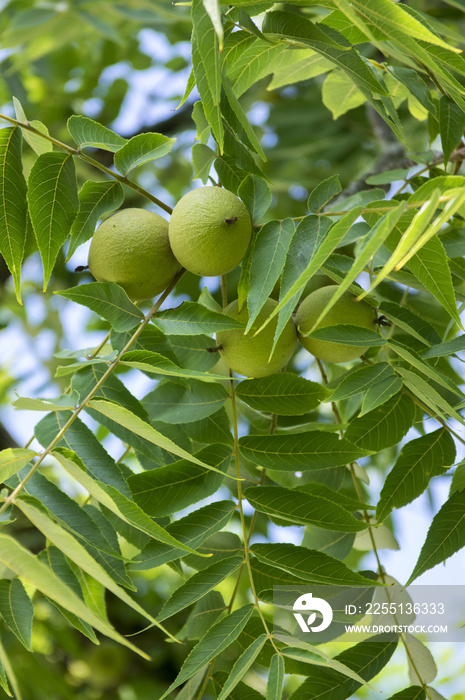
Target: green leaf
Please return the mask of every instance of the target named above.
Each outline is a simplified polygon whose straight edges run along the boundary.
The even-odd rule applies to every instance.
[[[31,522],[52,542],[65,554],[81,568],[89,574],[133,609],[166,632],[157,621],[126,593],[124,589],[119,586],[100,564],[92,557],[76,538],[51,520],[44,509],[37,500],[22,496],[15,501],[17,505]]]
[[[45,565],[12,538],[6,535],[0,535],[0,561],[10,568],[24,580],[58,603],[63,607],[84,620],[108,637],[126,646],[145,658],[150,659],[147,655],[132,644],[122,636],[117,633],[109,623],[87,607],[87,605]]]
[[[163,621],[194,603],[212,590],[230,575],[236,571],[243,562],[243,557],[239,556],[233,556],[218,561],[197,573],[192,576],[176,590],[164,604],[156,619],[160,622]]]
[[[22,134],[25,140],[38,156],[43,153],[53,151],[53,145],[48,139],[41,136],[25,128],[21,128]],[[21,104],[17,98],[13,95],[12,99],[17,120],[24,123],[27,123],[39,132],[48,136],[49,132],[47,128],[44,124],[37,120],[30,121],[28,120]]]
[[[281,700],[283,692],[283,688],[285,669],[285,664],[283,656],[279,654],[275,654],[271,660],[267,684],[267,691],[266,700]]]
[[[329,396],[327,401],[336,401],[343,400],[367,391],[371,388],[376,388],[376,386],[386,378],[396,377],[394,370],[390,364],[384,362],[373,365],[358,367],[343,378]]]
[[[66,431],[58,444],[59,447],[64,447],[74,451],[86,466],[86,468],[94,478],[105,483],[113,486],[128,497],[131,495],[130,490],[124,477],[120,466],[110,456],[88,427],[77,417]],[[55,412],[44,417],[35,427],[35,437],[45,449],[54,440],[70,418],[72,413]]]
[[[102,413],[116,422],[158,446],[182,458],[201,466],[214,471],[219,471],[213,467],[194,457],[178,446],[136,415],[116,403],[102,399],[93,399],[86,404],[97,411]]]
[[[170,381],[162,382],[151,392],[144,397],[143,404],[152,420],[175,424],[182,424],[199,420],[215,413],[223,406],[230,396],[224,387],[217,383],[206,383],[193,380],[188,382],[178,382]]]
[[[397,647],[398,639],[397,635],[384,633],[372,636],[337,655],[335,659],[360,675],[363,680],[368,681],[379,673],[389,661]],[[311,676],[303,682],[291,696],[289,700],[345,700],[353,695],[360,686],[360,682],[347,677],[342,673],[330,668],[312,667]]]
[[[33,612],[33,605],[20,579],[16,578],[10,580],[0,580],[0,614],[11,630],[27,650],[32,652],[31,639]]]
[[[37,158],[29,174],[27,198],[31,220],[41,256],[44,270],[44,292],[47,286],[58,252],[67,238],[78,206],[77,184],[73,158],[68,154],[56,152],[43,153]]]
[[[310,500],[307,493],[295,489],[291,490],[277,486],[255,486],[246,488],[243,495],[255,509],[270,516],[288,521],[295,525],[311,525],[335,531],[348,532],[356,532],[366,529],[367,525],[364,521],[358,520],[351,515],[345,508],[313,493]]]
[[[299,223],[289,246],[280,284],[280,301],[286,297],[287,293],[293,286],[296,279],[300,277],[307,268],[308,263],[324,240],[331,225],[331,220],[318,216],[307,216]],[[283,307],[279,313],[278,322],[275,333],[274,346],[284,327],[291,316],[304,290],[304,284]]]
[[[267,182],[263,179],[253,174],[249,174],[242,182],[239,187],[238,192],[239,196],[246,206],[254,223],[258,222],[271,205],[272,200],[272,196],[270,188]]]
[[[441,339],[436,330],[426,321],[411,310],[394,302],[388,301],[383,301],[380,305],[379,312],[384,315],[397,326],[407,333],[411,335],[424,344],[428,345],[440,343]]]
[[[299,485],[295,490],[309,494],[313,498],[314,496],[328,500],[340,506],[350,512],[370,509],[375,507],[362,502],[357,499],[348,496],[344,493],[317,482],[310,482],[308,483]]]
[[[224,131],[220,109],[221,87],[221,73],[218,49],[218,41],[215,30],[205,8],[202,0],[192,0],[192,20],[193,24],[192,47],[192,61],[196,84],[200,95],[205,115],[221,152],[223,151]]]
[[[453,464],[456,452],[453,439],[445,429],[440,429],[411,441],[403,447],[395,465],[388,475],[382,488],[376,514],[378,520],[383,521],[394,508],[399,508],[411,502],[425,490],[430,480],[434,476],[442,474]]]
[[[320,230],[315,232],[318,237],[314,244],[313,251],[309,262],[304,270],[297,279],[291,285],[284,295],[280,294],[280,301],[268,319],[257,332],[261,331],[284,306],[293,299],[294,295],[301,291],[307,283],[326,261],[345,236],[355,221],[360,215],[362,211],[362,207],[356,207],[345,215],[328,230],[324,227]],[[307,217],[301,222],[301,226],[310,219],[312,237],[313,239],[314,231],[313,222],[321,217]],[[298,235],[300,226],[296,230],[296,235]]]
[[[353,419],[345,432],[345,438],[353,444],[364,449],[376,452],[397,444],[412,426],[415,418],[415,406],[411,398],[400,392],[382,405],[359,418]]]
[[[369,453],[364,448],[360,449],[346,439],[341,439],[336,435],[320,431],[312,431],[287,435],[276,435],[260,436],[252,435],[241,437],[239,441],[240,451],[244,458],[267,469],[290,471],[307,471],[331,468],[347,464]]]
[[[4,482],[10,477],[15,474],[31,461],[32,458],[37,455],[37,452],[33,450],[24,448],[6,448],[0,452],[0,483]]]
[[[247,298],[248,318],[246,332],[249,332],[264,304],[269,297],[281,273],[285,263],[287,252],[295,230],[293,220],[288,218],[283,221],[270,221],[260,228],[253,241],[250,260],[250,287]]]
[[[304,547],[286,543],[258,543],[251,546],[251,551],[261,562],[280,569],[308,583],[351,586],[370,585],[376,585],[376,583],[360,574],[352,571],[344,564],[338,560],[323,553],[308,549]]]
[[[129,476],[128,482],[135,501],[149,516],[159,517],[177,512],[215,493],[224,481],[224,477],[217,473],[194,464],[191,460],[184,459],[173,463],[165,467],[160,467]],[[203,448],[195,453],[201,461],[206,462],[226,472],[231,454],[231,448],[225,445],[213,444]]]
[[[451,380],[445,375],[437,370],[422,359],[417,353],[398,341],[390,340],[389,345],[400,357],[414,367],[420,372],[425,375],[431,380],[446,389],[462,397],[464,396],[463,392],[458,388],[456,383]],[[461,417],[457,415],[459,421]]]
[[[202,180],[203,184],[206,184],[209,178],[209,174],[212,166],[217,157],[217,153],[207,146],[201,143],[196,143],[192,148],[192,162],[195,174],[193,178],[198,178]]]
[[[227,378],[221,375],[188,369],[183,369],[163,355],[153,352],[142,350],[132,350],[123,354],[120,359],[120,364],[130,367],[136,368],[149,374],[156,374],[184,378],[191,378],[196,386],[198,382],[195,380],[199,380],[203,383],[213,383],[219,380],[225,381]],[[211,344],[215,345],[212,339]],[[221,391],[220,386],[217,391]]]
[[[186,552],[193,553],[192,549],[180,542],[154,521],[130,499],[111,486],[103,484],[92,478],[86,470],[84,465],[75,454],[68,450],[61,448],[56,448],[53,454],[70,475],[74,478],[101,504],[128,524],[140,530],[162,544],[179,548]]]
[[[114,165],[123,175],[127,175],[133,169],[147,162],[167,155],[171,150],[176,139],[168,137],[158,133],[149,132],[138,134],[133,137],[115,153],[114,160]]]
[[[406,584],[408,585],[422,574],[448,558],[465,546],[465,490],[455,493],[447,500],[433,519],[415,567]]]
[[[21,272],[21,265],[24,255],[26,241],[27,225],[26,185],[23,174],[21,156],[22,142],[20,129],[16,127],[0,129],[0,190],[2,194],[0,201],[0,251],[14,279],[16,298],[21,304],[20,276]]]
[[[266,634],[262,634],[248,646],[236,660],[228,677],[224,684],[220,693],[218,696],[218,700],[224,700],[233,697],[231,694],[248,670],[252,665],[266,642],[267,636]]]
[[[185,425],[184,429],[190,438],[195,442],[211,444],[216,443],[225,444],[231,446],[233,443],[233,437],[231,432],[230,421],[226,410],[223,408],[206,418]]]
[[[430,384],[417,374],[398,365],[397,371],[403,378],[404,383],[408,388],[413,393],[427,406],[431,408],[435,414],[443,417],[443,412],[452,416],[461,423],[464,424],[464,420],[461,415],[450,406],[450,405]]]
[[[166,692],[161,696],[160,700],[163,700],[170,692],[190,678],[214,658],[227,649],[243,630],[254,609],[254,605],[245,605],[217,622],[213,626],[198,643],[187,657],[176,679],[170,686]]]
[[[310,213],[319,214],[326,205],[343,190],[338,175],[334,175],[329,178],[320,182],[312,191],[307,202],[307,208]]]
[[[167,335],[197,335],[203,333],[211,333],[222,330],[226,330],[238,328],[244,328],[244,324],[237,321],[224,314],[212,311],[195,302],[185,301],[178,307],[157,313],[152,319],[154,324]]]
[[[462,143],[462,138],[465,127],[465,112],[445,94],[439,99],[439,124],[444,160],[444,167],[446,167],[452,151]]]
[[[465,335],[462,335],[452,340],[434,345],[421,353],[422,358],[433,358],[454,355],[454,354],[465,350]]]
[[[328,396],[328,391],[320,384],[308,380],[291,373],[280,373],[261,378],[244,380],[236,385],[236,396],[256,410],[268,413],[274,413],[278,415],[302,415],[316,408]]]
[[[358,415],[360,417],[370,412],[388,401],[393,396],[399,392],[403,387],[403,383],[401,378],[397,376],[390,376],[385,378],[376,385],[369,388],[363,400],[361,409]]]
[[[87,544],[113,557],[121,558],[118,542],[112,542],[106,538],[98,523],[94,520],[92,511],[89,512],[83,508],[44,475],[37,471],[29,479],[24,490],[45,506],[51,515],[66,529],[70,530],[81,539],[83,544]],[[16,486],[20,483],[19,476],[16,481],[8,482],[12,486]],[[99,557],[99,552],[93,552],[94,556]],[[21,477],[26,476],[21,473]]]
[[[314,339],[322,340],[344,345],[351,345],[359,347],[372,346],[379,347],[387,343],[387,341],[374,331],[358,326],[347,324],[339,324],[332,326],[327,326],[316,329],[309,334],[305,334],[305,336]]]
[[[67,126],[69,133],[80,148],[93,147],[113,152],[117,151],[129,141],[104,126],[87,117],[77,115],[73,115],[68,119]]]
[[[115,331],[122,332],[130,330],[136,326],[145,317],[142,312],[129,298],[125,291],[117,283],[107,282],[92,282],[56,292],[61,296],[87,307],[107,320]]]
[[[124,199],[124,193],[122,187],[117,181],[101,182],[94,182],[89,180],[84,183],[79,193],[79,208],[75,219],[72,225],[70,235],[70,243],[67,255],[68,261],[79,246],[90,238],[94,233],[98,219],[104,214],[110,211],[117,209],[122,203]]]
[[[220,501],[207,505],[168,525],[165,530],[182,543],[194,549],[198,549],[212,534],[223,529],[227,524],[236,510],[236,502],[230,501]],[[185,550],[171,547],[158,542],[150,541],[136,557],[131,567],[132,570],[142,570],[151,569],[179,558],[185,556]]]

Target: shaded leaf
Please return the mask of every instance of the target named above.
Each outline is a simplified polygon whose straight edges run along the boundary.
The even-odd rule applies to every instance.
[[[46,566],[11,537],[4,535],[0,535],[0,561],[17,573],[23,580],[31,584],[43,593],[90,624],[103,634],[128,647],[145,658],[150,658],[122,636],[118,634],[110,624],[88,608],[86,604]]]
[[[174,592],[164,604],[157,618],[159,622],[161,622],[194,603],[212,590],[231,574],[238,569],[243,562],[243,557],[239,556],[235,556],[219,560],[192,576],[178,588]]]
[[[359,418],[352,420],[344,435],[351,443],[364,449],[378,452],[399,442],[413,424],[415,417],[415,406],[411,398],[400,392],[382,405]]]
[[[33,614],[33,605],[23,586],[22,582],[18,577],[11,580],[4,579],[0,581],[0,614],[11,630],[27,650],[32,652],[31,642],[31,638]]]
[[[420,575],[448,558],[465,546],[465,491],[454,492],[444,504],[434,518],[428,531],[426,539],[422,547],[418,560],[406,585],[408,585]]]
[[[386,665],[396,649],[398,642],[398,637],[393,634],[380,634],[372,636],[337,655],[335,659],[355,671],[366,681],[377,675]],[[290,696],[290,700],[345,700],[351,697],[356,690],[360,687],[360,683],[345,676],[341,673],[332,669],[313,666],[311,676],[300,685],[294,693]]]
[[[230,520],[236,509],[235,501],[219,501],[205,506],[170,524],[166,527],[166,531],[185,545],[195,550],[214,533],[224,528]],[[184,556],[186,551],[171,547],[162,543],[150,541],[136,557],[131,567],[132,570],[142,570],[151,569]]]
[[[170,686],[166,692],[161,696],[160,700],[163,700],[170,692],[190,678],[209,662],[223,651],[228,648],[239,635],[245,626],[254,609],[254,605],[247,605],[240,608],[217,622],[213,626],[199,642],[190,653],[184,663],[176,679]]]
[[[275,653],[271,660],[267,684],[267,691],[266,700],[281,700],[283,691],[283,687],[285,670],[285,662],[283,656]]]
[[[197,421],[217,412],[225,403],[229,396],[225,388],[219,384],[199,382],[192,380],[188,382],[178,382],[170,381],[162,382],[151,392],[144,397],[143,403],[151,419],[168,423],[181,424]]]
[[[338,560],[326,554],[288,543],[258,543],[251,546],[251,551],[260,561],[273,567],[279,568],[291,575],[311,583],[352,586],[363,585],[377,585],[372,581],[358,573],[352,571],[344,564]]]
[[[401,507],[412,501],[424,491],[432,477],[441,474],[452,465],[456,453],[453,439],[445,429],[440,429],[411,441],[403,447],[396,463],[386,479],[382,489],[376,513],[377,519],[381,521],[385,519],[392,509]]]
[[[322,385],[290,373],[279,373],[262,378],[245,380],[236,385],[236,396],[256,410],[279,415],[302,415],[316,408],[327,396],[328,392]]]
[[[369,453],[363,448],[360,449],[344,438],[340,439],[337,435],[320,431],[313,431],[287,435],[276,435],[260,436],[252,435],[241,437],[239,441],[240,452],[247,459],[267,469],[290,471],[306,471],[332,468],[347,464]]]
[[[444,159],[444,167],[446,167],[452,151],[462,143],[462,138],[465,127],[465,112],[454,102],[446,95],[442,95],[439,101],[439,126]]]
[[[158,517],[179,511],[215,493],[223,482],[224,477],[217,473],[194,464],[191,460],[184,459],[173,463],[165,467],[161,467],[129,476],[128,481],[135,501],[148,515]],[[201,461],[210,463],[218,469],[226,471],[231,453],[231,448],[224,445],[209,445],[195,453]]]
[[[70,233],[70,243],[67,255],[68,261],[79,246],[90,238],[94,233],[97,222],[100,217],[107,212],[115,210],[122,204],[124,197],[124,193],[121,186],[117,181],[101,182],[94,182],[89,180],[84,183],[79,193],[79,208],[76,217],[73,222]]]

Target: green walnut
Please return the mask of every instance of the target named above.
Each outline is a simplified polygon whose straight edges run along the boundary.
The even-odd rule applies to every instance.
[[[359,357],[369,348],[351,345],[347,345],[305,337],[305,333],[310,331],[322,311],[332,298],[338,288],[338,285],[331,285],[316,290],[303,300],[297,312],[295,319],[301,343],[309,352],[319,359],[334,363],[346,363]],[[339,324],[346,324],[374,330],[375,317],[373,309],[370,305],[363,301],[357,302],[355,296],[346,291],[338,300],[314,330]]]
[[[292,356],[295,348],[297,337],[295,326],[291,319],[287,322],[270,359],[277,322],[277,316],[259,333],[254,338],[253,335],[256,331],[269,316],[278,303],[272,299],[268,299],[262,308],[249,333],[245,335],[242,329],[225,330],[217,333],[217,342],[222,356],[229,368],[241,375],[257,378],[276,373],[284,367]],[[238,300],[235,300],[224,309],[224,314],[247,325],[249,315],[245,303],[239,312]]]
[[[194,189],[181,198],[174,208],[169,225],[169,234],[170,244],[174,254],[183,267],[194,274],[204,276],[215,276],[225,274],[233,269],[240,263],[246,252],[250,242],[252,233],[252,223],[248,211],[243,203],[231,192],[219,187],[212,186]]]
[[[97,229],[91,241],[88,263],[89,269],[98,282],[114,282],[123,287],[130,298],[135,301],[139,301],[150,298],[164,291],[180,267],[170,248],[168,232],[168,222],[160,216],[145,209],[129,208],[118,211],[104,221]]]

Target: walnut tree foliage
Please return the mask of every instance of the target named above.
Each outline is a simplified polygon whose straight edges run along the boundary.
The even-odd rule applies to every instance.
[[[43,362],[53,390],[32,396],[10,395],[14,380],[1,368],[0,396],[11,399],[16,421],[22,410],[38,412],[33,441],[19,447],[2,426],[0,465],[0,695],[21,698],[244,698],[344,700],[375,685],[383,698],[438,700],[430,651],[402,635],[370,637],[337,653],[287,639],[273,629],[269,594],[274,585],[386,580],[382,548],[394,544],[392,515],[453,472],[449,496],[432,511],[430,530],[402,584],[412,581],[465,547],[465,468],[462,462],[465,395],[461,357],[465,344],[462,312],[465,300],[465,177],[462,173],[465,119],[465,3],[461,0],[297,0],[293,2],[196,0],[178,5],[158,1],[41,3],[23,0],[4,3],[0,24],[2,50],[0,160],[1,329],[14,324],[32,339],[41,329],[52,332],[55,347]],[[254,239],[240,267],[205,288],[197,277],[181,271],[160,298],[136,306],[117,284],[96,282],[71,267],[100,220],[123,206],[147,207],[168,217],[176,201],[192,187],[193,183],[221,185],[240,197],[254,221]],[[308,288],[322,274],[372,305],[381,321],[372,332],[342,324],[316,331],[319,339],[371,348],[358,360],[341,366],[318,361],[300,347],[284,371],[258,380],[229,375],[213,351],[215,333],[232,325],[221,309],[236,297],[254,320],[271,294],[277,295],[278,336]],[[166,82],[185,74],[183,93],[170,97],[176,110],[160,124],[140,123],[137,133],[118,133],[113,123],[134,98],[129,76],[144,74],[153,65],[163,69]],[[72,318],[77,303],[86,310],[89,328],[100,337],[92,348],[81,346],[77,327],[69,349],[62,326],[63,313]],[[403,646],[409,663],[394,696],[383,687],[395,648]],[[173,51],[150,57],[139,40],[143,29]],[[370,469],[383,477],[378,502],[371,502],[367,486]],[[277,541],[275,524],[294,528],[298,544]],[[40,296],[46,313],[36,321],[27,302]],[[367,572],[362,558],[373,550],[380,568]],[[144,396],[132,390],[134,375],[143,380]],[[182,50],[189,42],[192,68]],[[160,87],[146,93],[150,105]],[[394,532],[401,548],[404,533]]]

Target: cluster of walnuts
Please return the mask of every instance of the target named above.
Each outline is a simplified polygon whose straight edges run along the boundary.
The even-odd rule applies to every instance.
[[[186,194],[175,206],[169,223],[157,214],[144,209],[130,208],[119,211],[104,221],[98,228],[91,242],[88,265],[91,272],[99,282],[117,282],[135,302],[150,298],[162,292],[182,267],[194,274],[202,276],[216,276],[228,273],[241,262],[249,246],[252,235],[252,223],[245,205],[230,191],[216,187],[201,187]],[[237,373],[250,377],[262,377],[277,372],[285,366],[293,354],[298,337],[305,348],[317,358],[336,363],[347,362],[360,356],[368,348],[317,340],[305,336],[337,289],[337,285],[329,285],[313,291],[301,303],[295,317],[287,322],[271,355],[277,323],[276,317],[261,332],[253,335],[278,304],[272,297],[266,301],[249,333],[245,335],[241,329],[225,330],[217,333],[218,348],[227,365]],[[344,293],[317,327],[336,325],[342,323],[372,329],[375,320],[373,309],[365,302],[356,302],[352,294]],[[238,299],[224,309],[225,314],[245,324],[248,320],[248,312],[245,303],[239,311]]]

